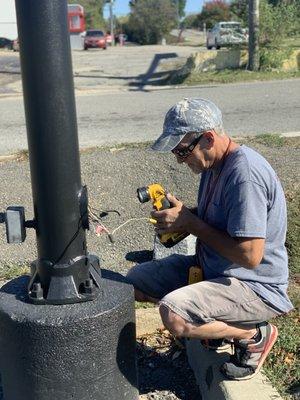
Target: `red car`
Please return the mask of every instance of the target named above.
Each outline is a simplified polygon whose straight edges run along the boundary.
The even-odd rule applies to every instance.
[[[86,33],[84,40],[84,50],[86,50],[89,48],[101,48],[105,51],[107,47],[107,43],[106,38],[102,30],[87,30]]]

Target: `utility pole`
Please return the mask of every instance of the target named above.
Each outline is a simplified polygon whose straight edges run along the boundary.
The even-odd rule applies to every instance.
[[[249,54],[248,69],[252,71],[258,71],[260,66],[259,57],[259,0],[249,0],[249,33],[248,52]]]
[[[110,29],[112,40],[112,46],[116,45],[115,44],[115,38],[114,27],[114,23],[113,6],[113,0],[110,0],[109,4],[110,10]]]
[[[135,357],[135,327],[133,287],[124,282],[124,277],[100,269],[98,257],[87,253],[85,231],[89,228],[87,188],[81,184],[80,162],[70,42],[67,20],[67,0],[16,0],[16,8],[20,54],[33,200],[34,219],[26,222],[24,207],[8,207],[6,213],[0,213],[0,223],[6,223],[7,239],[9,243],[20,243],[25,240],[27,227],[36,230],[37,258],[31,265],[31,276],[22,276],[7,283],[0,290],[0,368],[4,400],[137,400],[138,396]]]
[[[177,26],[179,31],[180,29],[180,16],[179,5],[180,7],[179,2],[181,0],[176,0],[176,10]]]

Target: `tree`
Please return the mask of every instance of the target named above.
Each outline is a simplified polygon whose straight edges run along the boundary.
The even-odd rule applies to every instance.
[[[174,6],[178,11],[178,17],[181,18],[185,16],[185,12],[186,0],[172,0],[172,3]]]
[[[230,4],[229,8],[230,8],[231,19],[237,21],[241,22],[243,25],[247,26],[248,24],[249,3],[249,0],[233,0]]]
[[[171,29],[177,25],[177,11],[172,0],[136,0],[131,2],[131,11],[128,23],[126,27],[126,32],[132,40],[142,44],[156,44],[162,39],[165,34],[169,33]]]
[[[191,15],[187,15],[182,22],[182,27],[187,29],[196,28],[200,28],[199,21],[199,14],[189,14]]]
[[[174,6],[178,11],[178,15],[180,18],[184,17],[185,13],[186,0],[171,0],[171,1]],[[138,2],[140,0],[132,0],[128,2],[131,8],[135,6]]]
[[[198,15],[199,25],[203,25],[205,23],[207,28],[210,28],[218,22],[222,21],[226,21],[230,20],[230,10],[229,6],[226,2],[225,0],[212,0],[206,2],[203,7],[202,12]]]
[[[260,38],[260,43],[265,46],[280,48],[281,45],[284,38],[298,32],[299,35],[299,24],[300,8],[299,3],[293,2],[289,4],[285,1],[281,1],[278,5],[274,5],[266,0],[260,0],[260,23],[261,27]]]

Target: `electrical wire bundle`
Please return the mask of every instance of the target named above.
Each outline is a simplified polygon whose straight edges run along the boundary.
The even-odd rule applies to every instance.
[[[104,210],[102,211],[90,206],[88,207],[89,221],[90,225],[93,229],[94,233],[99,237],[102,233],[107,234],[109,239],[111,243],[114,243],[115,241],[114,235],[116,231],[117,231],[128,223],[132,221],[145,220],[149,221],[149,218],[145,217],[139,218],[131,218],[127,220],[123,223],[116,227],[114,230],[110,231],[103,223],[103,218],[107,216],[110,213],[115,213],[119,215],[117,216],[121,216],[121,214],[116,210]]]

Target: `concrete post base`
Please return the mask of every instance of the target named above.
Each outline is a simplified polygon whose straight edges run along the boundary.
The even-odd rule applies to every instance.
[[[108,275],[107,279],[102,279],[102,287],[96,299],[88,302],[64,305],[35,305],[28,302],[27,287],[29,277],[21,277],[9,282],[0,289],[0,369],[2,377],[3,393],[5,400],[134,400],[138,398],[135,352],[135,326],[133,292],[131,285],[113,280]]]

